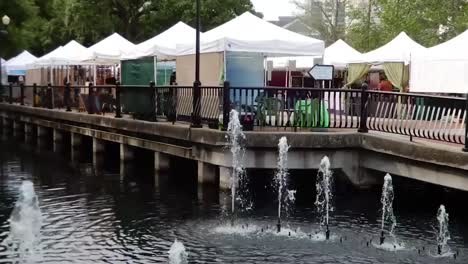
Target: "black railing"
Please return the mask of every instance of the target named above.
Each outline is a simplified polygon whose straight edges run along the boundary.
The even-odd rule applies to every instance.
[[[216,129],[227,129],[230,109],[236,109],[240,114],[241,122],[246,130],[258,129],[267,130],[282,128],[298,131],[345,129],[356,129],[360,132],[378,131],[459,144],[465,144],[465,150],[468,151],[467,132],[467,120],[468,98],[436,96],[408,93],[384,92],[362,89],[283,88],[279,87],[232,87],[226,81],[223,86],[215,87],[201,86],[196,94],[200,99],[195,101],[193,86],[156,86],[152,83],[139,86],[117,85],[96,86],[91,83],[87,86],[72,86],[68,84],[64,86],[23,86],[9,86],[8,91],[2,95],[1,101],[29,106],[106,115],[110,113],[117,118],[125,117],[148,121],[190,122],[195,127],[200,123]]]

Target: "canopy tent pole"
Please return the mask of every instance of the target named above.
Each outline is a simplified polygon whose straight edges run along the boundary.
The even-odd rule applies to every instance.
[[[93,65],[93,84],[96,85],[97,75],[97,66],[95,65]]]
[[[118,71],[115,72],[118,74],[118,79],[121,84],[122,78],[122,73],[121,75],[122,71],[122,64],[120,60],[119,63],[119,67]]]
[[[227,61],[226,50],[224,50],[223,55],[223,81],[222,79],[223,83],[227,80]],[[221,85],[223,85],[222,83]]]
[[[68,62],[66,68],[67,68],[66,77],[67,83],[70,83],[70,66]],[[65,83],[64,85],[66,85]]]
[[[157,56],[154,56],[153,59],[154,75],[154,82],[157,87]]]

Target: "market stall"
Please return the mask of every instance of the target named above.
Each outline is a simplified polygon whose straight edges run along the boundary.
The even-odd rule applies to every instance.
[[[403,90],[408,85],[409,75],[409,65],[412,56],[423,52],[427,49],[411,39],[405,32],[402,32],[392,40],[383,46],[367,53],[363,54],[361,58],[353,61],[349,63],[347,81],[347,85],[350,85],[359,80],[368,73],[369,69],[374,65],[382,65],[384,71],[388,79],[396,89]]]
[[[447,93],[464,94],[468,93],[468,53],[467,49],[468,45],[468,30],[463,33],[446,42],[430,48],[425,52],[412,57],[410,89],[411,92],[438,93]]]

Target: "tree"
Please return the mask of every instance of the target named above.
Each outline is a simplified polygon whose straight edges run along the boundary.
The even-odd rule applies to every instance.
[[[159,32],[171,26],[181,20],[195,28],[196,18],[195,1],[191,0],[159,0],[157,6],[157,11],[155,16],[149,17],[148,25],[154,25],[152,30],[147,30],[148,32],[152,31],[152,34]],[[253,7],[250,0],[203,0],[201,3],[201,9],[200,13],[201,17],[201,25],[202,31],[207,31],[230,20],[236,16],[248,11],[253,11]]]
[[[350,45],[362,52],[370,51],[384,44],[385,42],[381,35],[382,29],[378,16],[379,12],[378,6],[376,4],[376,0],[368,0],[367,2],[363,2],[359,5],[349,7],[348,15],[351,19],[351,22],[348,28],[346,38]]]
[[[28,49],[36,55],[40,56],[49,51],[74,39],[86,46],[90,46],[114,32],[118,33],[135,43],[145,40],[161,32],[179,21],[183,21],[195,27],[195,1],[191,0],[16,0],[14,1],[0,1],[0,10],[11,18],[11,23],[8,27],[9,34],[0,40],[0,56],[8,58],[19,53],[22,49]],[[208,30],[225,22],[246,11],[254,11],[250,0],[201,0],[201,9],[202,29]]]
[[[425,46],[429,47],[445,41],[461,33],[467,28],[468,18],[468,1],[464,0],[446,0],[442,6],[440,0],[367,0],[365,4],[354,8],[349,14],[353,19],[354,23],[351,24],[346,36],[353,46],[363,51],[368,51],[388,42],[402,31],[404,31],[416,41]]]
[[[294,3],[302,13],[299,17],[303,23],[313,30],[317,32],[326,43],[327,45],[345,37],[346,29],[346,16],[347,0],[304,0],[306,1],[296,0]],[[316,32],[311,32],[312,34]]]
[[[18,0],[16,1],[0,1],[0,11],[1,9],[0,17],[3,17],[3,15],[8,15],[11,19],[10,23],[6,29],[6,31],[9,33],[0,35],[0,57],[8,58],[16,54],[18,48],[20,49],[27,46],[27,36],[29,32],[25,29],[29,19],[37,16],[37,8],[33,0]]]

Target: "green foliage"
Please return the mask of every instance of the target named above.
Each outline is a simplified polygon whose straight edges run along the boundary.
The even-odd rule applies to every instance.
[[[321,39],[325,41],[327,45],[331,44],[339,39],[343,39],[345,36],[346,28],[345,13],[347,5],[347,0],[296,0],[294,3],[303,14],[299,17],[304,24],[308,25],[311,30],[310,34],[313,35],[318,33],[320,35]]]
[[[39,56],[74,39],[86,46],[90,46],[112,33],[117,32],[133,42],[138,43],[156,35],[179,21],[183,21],[195,27],[195,0],[190,0],[13,0],[0,1],[0,16],[7,14],[11,19],[11,23],[7,29],[10,34],[0,37],[0,55],[8,58],[15,55],[25,48]],[[250,0],[201,0],[201,20],[202,30],[208,30],[225,22],[246,11],[254,11]]]
[[[445,41],[461,33],[468,28],[468,0],[462,0],[368,0],[365,4],[351,9],[348,15],[352,18],[353,23],[349,27],[347,34],[348,41],[355,47],[363,51],[369,51],[389,41],[402,31],[404,31],[416,41],[425,46],[429,47]]]

